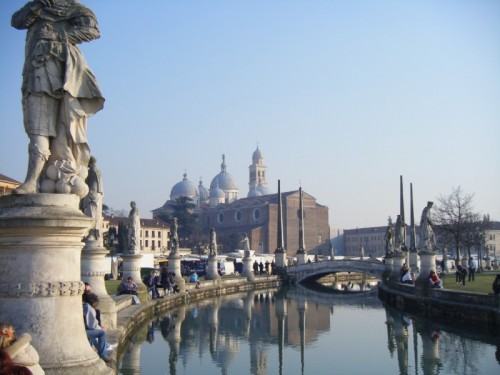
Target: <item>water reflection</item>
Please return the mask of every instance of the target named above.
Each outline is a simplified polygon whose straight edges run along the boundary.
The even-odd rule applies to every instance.
[[[120,374],[188,374],[192,373],[215,374],[256,374],[359,373],[372,373],[374,363],[378,364],[376,373],[423,374],[481,374],[498,373],[499,367],[494,357],[498,338],[474,337],[444,329],[425,320],[406,315],[397,310],[382,306],[375,293],[354,293],[338,296],[297,287],[289,290],[269,290],[229,296],[221,296],[189,306],[184,306],[156,318],[134,333],[120,363]]]

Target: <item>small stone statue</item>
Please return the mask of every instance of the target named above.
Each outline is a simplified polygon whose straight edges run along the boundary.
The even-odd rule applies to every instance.
[[[405,232],[404,223],[402,222],[401,215],[397,215],[397,217],[395,229],[395,251],[399,253],[400,252],[405,249]]]
[[[139,211],[134,200],[130,202],[131,209],[129,215],[128,238],[128,245],[129,254],[138,254],[140,250],[140,230],[141,226],[140,221]]]
[[[249,239],[246,233],[242,233],[242,237],[241,241],[244,252],[245,257],[249,257],[250,255],[250,248]]]
[[[433,206],[433,202],[429,201],[426,206],[423,210],[420,223],[420,250],[433,251],[437,250],[435,235],[432,226],[431,213],[431,209]]]
[[[89,188],[89,193],[82,200],[82,207],[84,214],[94,219],[92,226],[86,239],[86,242],[93,241],[98,241],[100,246],[103,247],[103,240],[101,231],[102,229],[102,213],[103,193],[103,189],[101,173],[96,164],[96,160],[92,155],[89,164],[89,172],[86,181],[85,181]]]
[[[178,248],[179,244],[178,227],[178,219],[174,216],[171,223],[169,236],[170,240],[170,247],[173,252],[176,252]]]
[[[216,232],[214,228],[212,227],[210,230],[210,251],[209,256],[211,257],[215,257],[217,254],[217,249]]]
[[[75,0],[36,0],[29,2],[13,14],[11,22],[13,27],[20,30],[27,29],[22,88],[22,99],[25,130],[29,138],[29,153],[27,173],[24,183],[12,192],[15,194],[54,193],[75,194],[82,198],[88,194],[88,188],[85,182],[90,156],[90,151],[87,141],[87,118],[103,108],[104,100],[97,81],[77,45],[100,37],[96,18],[92,11]]]
[[[393,254],[394,252],[394,237],[393,232],[390,225],[389,224],[386,231],[385,237],[384,237],[386,242],[385,247],[386,252],[386,256],[389,256]]]

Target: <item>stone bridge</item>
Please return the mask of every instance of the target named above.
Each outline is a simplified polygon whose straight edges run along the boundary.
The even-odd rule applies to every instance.
[[[381,280],[383,274],[386,269],[385,264],[377,260],[369,258],[365,260],[355,259],[331,260],[317,262],[287,267],[286,270],[287,274],[294,282],[299,283],[309,279],[318,279],[326,275],[339,272],[355,272],[373,276]]]

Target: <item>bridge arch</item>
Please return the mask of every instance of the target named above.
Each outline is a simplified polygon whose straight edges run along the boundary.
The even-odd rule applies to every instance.
[[[385,264],[377,260],[369,259],[365,260],[355,259],[344,259],[342,260],[330,260],[287,267],[286,271],[289,278],[296,283],[300,283],[308,279],[317,279],[328,274],[340,272],[355,272],[373,276],[381,280],[385,269]]]

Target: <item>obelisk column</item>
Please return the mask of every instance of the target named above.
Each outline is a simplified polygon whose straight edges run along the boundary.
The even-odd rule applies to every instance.
[[[11,195],[0,197],[0,286],[0,321],[12,323],[17,331],[30,333],[33,339],[31,343],[38,352],[40,359],[40,364],[47,374],[102,374],[110,371],[89,344],[86,334],[83,320],[82,299],[84,285],[81,279],[81,263],[80,256],[83,245],[82,238],[87,232],[92,221],[79,210],[80,197],[72,194],[27,194],[25,195]]]
[[[302,189],[303,188],[299,187],[299,247],[296,254],[298,266],[307,263],[307,253],[305,245],[304,236],[304,223],[303,202],[303,198]]]
[[[286,251],[284,247],[283,230],[283,224],[282,203],[282,199],[280,185],[280,180],[278,180],[278,215],[277,222],[278,220],[277,231],[277,247],[275,251],[275,257],[276,269],[279,270],[284,268],[287,266],[287,262]]]

